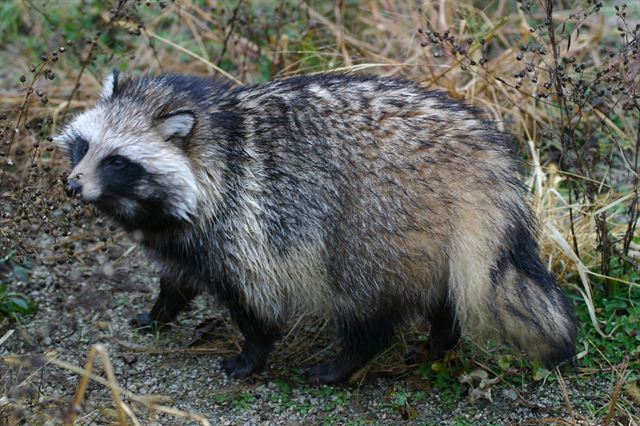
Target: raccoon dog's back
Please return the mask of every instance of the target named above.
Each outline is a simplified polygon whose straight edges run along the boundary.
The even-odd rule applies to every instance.
[[[183,123],[189,129],[179,140],[143,138],[130,143],[155,146],[155,155],[136,158],[134,149],[128,156],[152,175],[151,184],[177,189],[154,207],[172,221],[151,227],[111,211],[126,227],[143,231],[145,245],[164,267],[164,273],[183,285],[205,289],[250,313],[261,323],[278,326],[293,309],[327,311],[333,316],[347,347],[381,347],[367,332],[375,325],[386,338],[408,314],[425,314],[437,331],[441,320],[453,336],[457,327],[478,337],[496,336],[549,363],[562,360],[573,355],[576,326],[572,308],[542,264],[534,234],[534,220],[518,180],[512,142],[474,110],[437,92],[430,92],[409,81],[384,78],[329,75],[291,78],[261,85],[231,89],[189,76],[169,76],[116,79],[96,109],[104,109],[94,119],[117,139],[131,127],[144,134],[135,122],[162,110],[165,116],[187,110],[194,120]]]

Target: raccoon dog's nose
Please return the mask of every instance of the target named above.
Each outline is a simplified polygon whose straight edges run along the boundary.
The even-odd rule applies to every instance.
[[[67,195],[71,197],[76,197],[80,195],[82,191],[82,187],[80,183],[76,180],[69,180],[67,188]]]

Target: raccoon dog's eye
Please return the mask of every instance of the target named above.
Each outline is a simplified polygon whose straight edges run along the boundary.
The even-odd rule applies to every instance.
[[[106,162],[105,165],[115,170],[121,170],[125,168],[127,164],[127,160],[124,158],[120,156],[112,156],[114,157],[110,157]]]

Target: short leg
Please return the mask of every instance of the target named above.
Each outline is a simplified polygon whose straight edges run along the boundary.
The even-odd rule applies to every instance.
[[[222,367],[227,374],[235,378],[244,378],[262,370],[265,366],[269,355],[273,348],[273,344],[280,334],[278,325],[270,324],[259,318],[250,308],[233,303],[229,306],[234,320],[243,334],[245,339],[241,353],[237,356],[225,359],[222,363]]]
[[[154,323],[160,325],[168,323],[174,320],[180,312],[184,310],[188,305],[199,293],[193,286],[178,282],[168,277],[163,276],[160,280],[160,293],[153,307],[149,313],[141,314],[132,320],[131,324],[136,327],[148,327],[153,325]]]
[[[386,315],[376,315],[367,319],[341,318],[338,323],[338,330],[343,346],[342,351],[333,359],[306,369],[307,380],[314,384],[326,384],[343,382],[368,362],[377,354],[387,348],[394,334],[397,317],[390,313]]]
[[[429,349],[429,357],[434,360],[442,358],[448,350],[456,345],[460,337],[460,328],[455,318],[454,309],[449,303],[442,303],[430,312],[428,316],[431,326]]]

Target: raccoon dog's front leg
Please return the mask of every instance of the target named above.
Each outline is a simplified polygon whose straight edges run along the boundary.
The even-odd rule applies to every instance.
[[[338,333],[343,346],[342,350],[334,359],[308,368],[306,372],[308,382],[315,384],[328,384],[342,382],[346,380],[355,372],[362,367],[376,355],[388,347],[393,337],[397,320],[393,314],[386,312],[367,318],[338,318]]]
[[[231,357],[223,360],[222,365],[223,370],[229,375],[235,378],[244,378],[262,370],[265,366],[269,355],[273,348],[274,341],[280,336],[280,327],[276,324],[269,323],[258,317],[251,307],[232,299],[225,301],[230,310],[232,317],[242,332],[245,339],[241,353],[237,356]]]
[[[155,324],[160,325],[168,323],[174,320],[180,312],[184,310],[188,305],[200,292],[194,286],[177,281],[168,276],[162,276],[160,279],[160,293],[153,307],[149,313],[139,314],[130,323],[135,327],[148,327]]]

